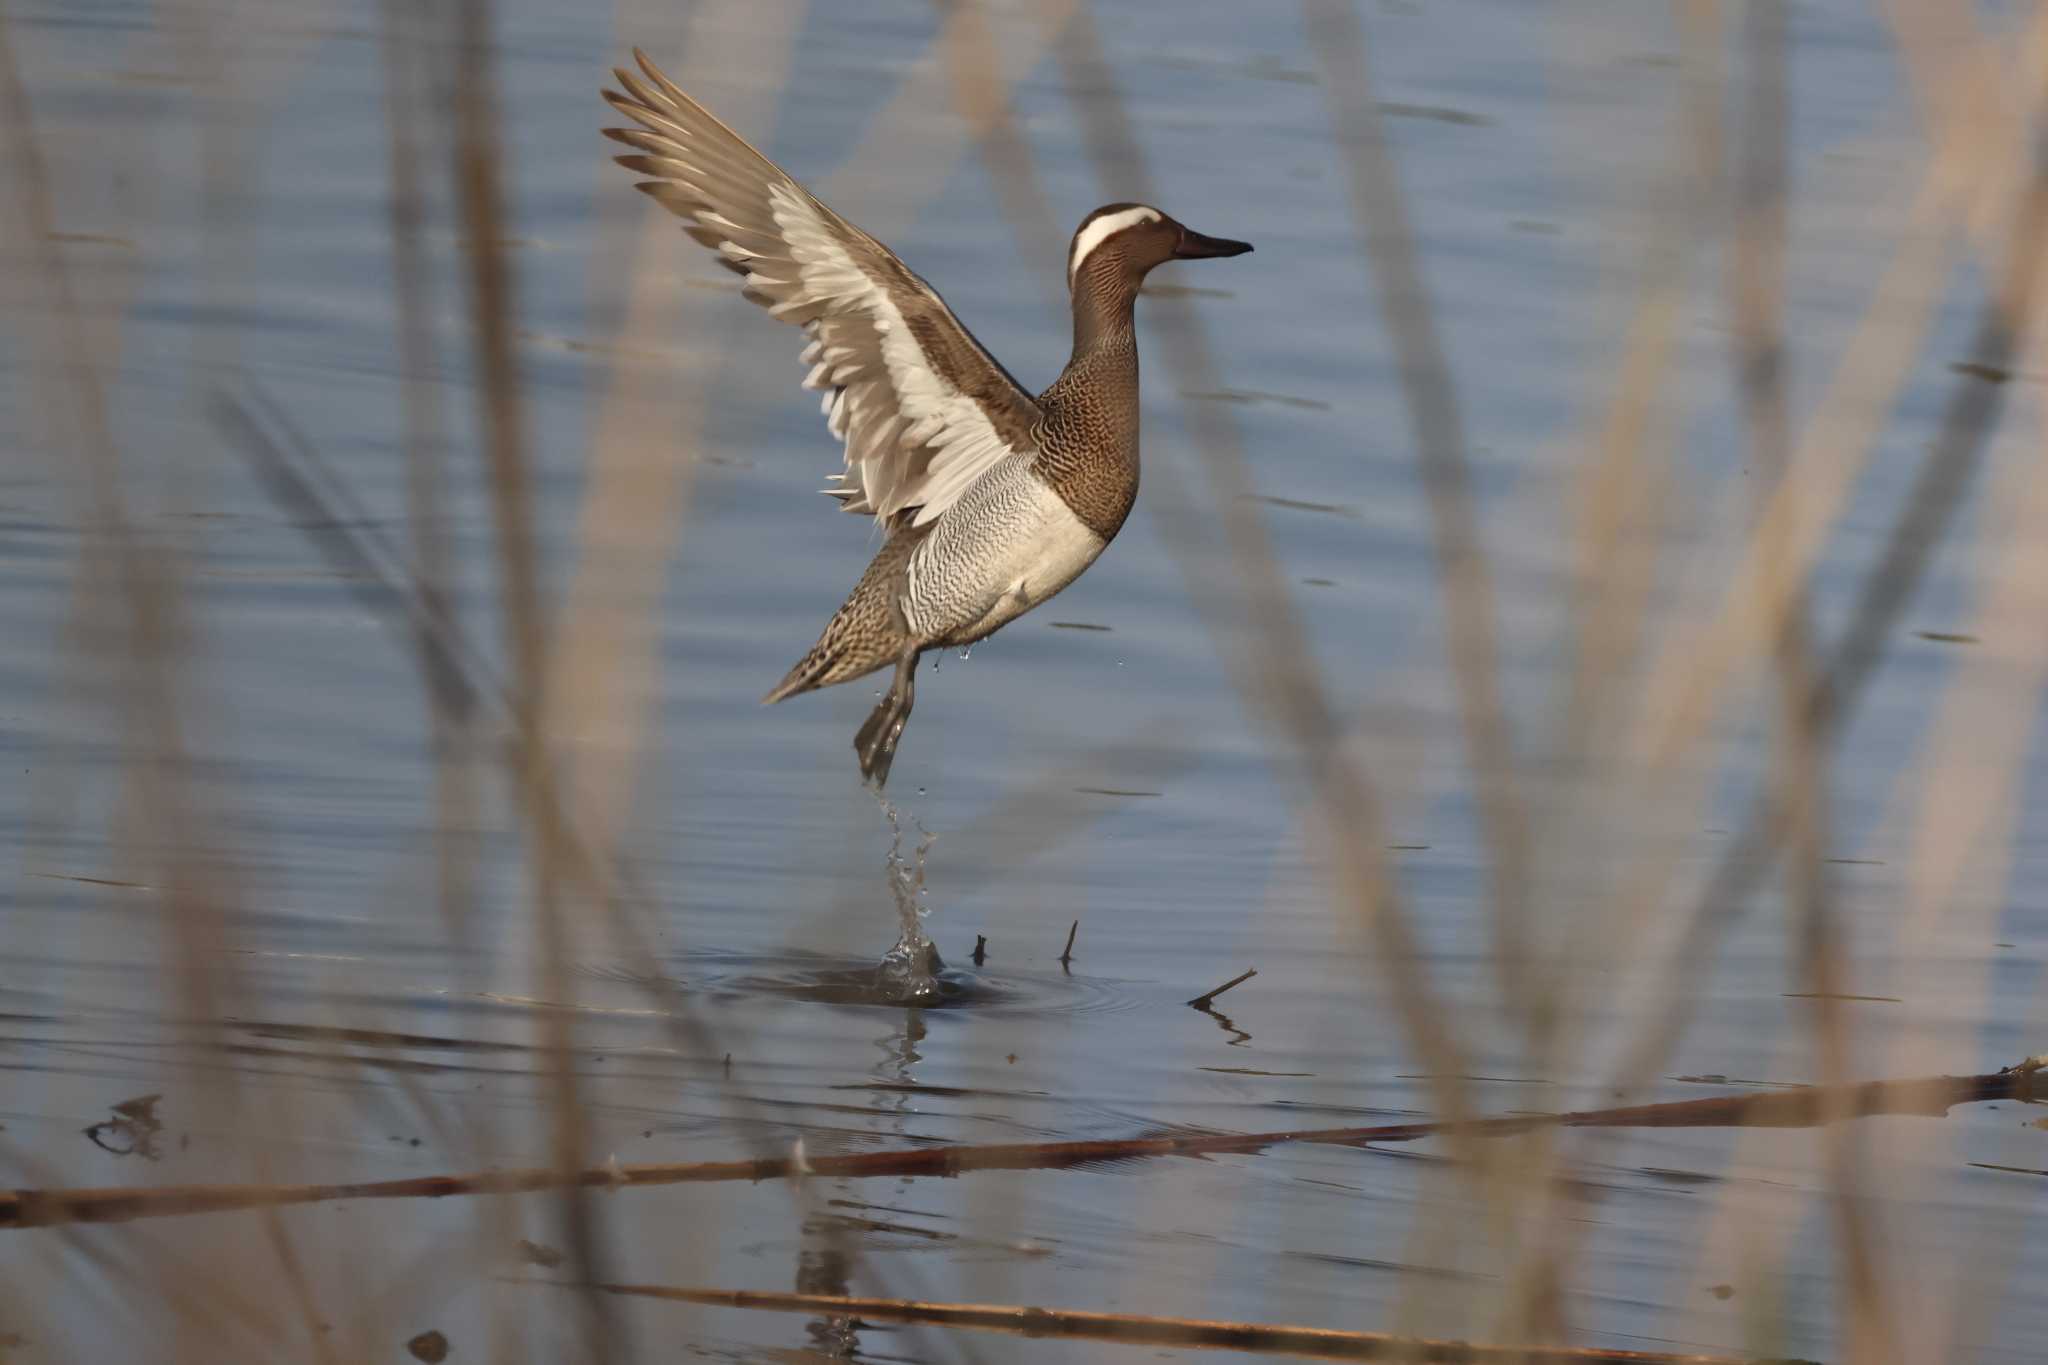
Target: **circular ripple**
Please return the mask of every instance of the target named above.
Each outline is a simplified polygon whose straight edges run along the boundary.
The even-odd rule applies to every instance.
[[[694,954],[683,963],[681,986],[686,991],[716,1000],[772,995],[818,1003],[902,1007],[906,1002],[878,988],[876,960],[794,952],[777,955]],[[1134,984],[1054,973],[1017,973],[949,964],[936,974],[938,997],[922,1004],[939,1009],[969,1009],[1025,1016],[1049,1016],[1134,1010],[1148,1004],[1148,996]]]

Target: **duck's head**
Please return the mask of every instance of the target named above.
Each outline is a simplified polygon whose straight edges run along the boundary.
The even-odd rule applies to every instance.
[[[1108,284],[1123,284],[1134,288],[1152,268],[1169,260],[1237,256],[1253,250],[1248,242],[1211,237],[1196,232],[1156,208],[1131,202],[1101,206],[1083,219],[1070,244],[1068,274],[1070,289],[1079,289],[1084,276]]]

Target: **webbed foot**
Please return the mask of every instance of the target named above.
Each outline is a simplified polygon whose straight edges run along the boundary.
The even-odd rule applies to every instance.
[[[900,657],[891,687],[858,731],[854,746],[864,779],[879,790],[885,786],[896,748],[914,705],[914,679],[920,651],[913,650]]]

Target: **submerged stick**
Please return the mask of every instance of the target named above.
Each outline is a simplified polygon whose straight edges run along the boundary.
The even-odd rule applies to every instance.
[[[1061,956],[1057,959],[1063,967],[1069,966],[1072,959],[1072,951],[1078,931],[1078,919],[1075,919],[1072,923],[1068,937]]]
[[[565,1188],[608,1188],[817,1177],[954,1176],[976,1171],[1058,1169],[1099,1162],[1179,1155],[1257,1154],[1274,1145],[1304,1143],[1353,1147],[1457,1134],[1495,1138],[1555,1127],[1812,1127],[1843,1117],[1910,1115],[1942,1117],[1955,1105],[2011,1100],[2033,1102],[2040,1057],[1983,1075],[1866,1082],[1835,1088],[1809,1087],[1587,1111],[1490,1117],[1458,1125],[1432,1121],[1246,1134],[1179,1134],[1121,1139],[930,1147],[851,1154],[769,1157],[724,1162],[613,1164],[568,1173],[542,1168],[330,1184],[115,1187],[0,1191],[0,1229],[125,1221],[176,1215],[360,1199],[427,1198],[532,1192]],[[2048,1082],[2038,1098],[2048,1101]]]
[[[1209,991],[1184,1003],[1196,1009],[1207,1009],[1214,999],[1238,985],[1258,974],[1256,968],[1252,968]]]
[[[967,1304],[801,1293],[711,1289],[650,1285],[603,1284],[595,1288],[614,1294],[741,1309],[794,1312],[1006,1332],[1036,1338],[1053,1337],[1147,1345],[1265,1352],[1323,1359],[1432,1362],[1436,1365],[1490,1365],[1494,1362],[1515,1362],[1519,1365],[1583,1365],[1587,1362],[1625,1362],[1661,1365],[1742,1365],[1736,1357],[1591,1348],[1490,1345],[1298,1326],[985,1304]]]

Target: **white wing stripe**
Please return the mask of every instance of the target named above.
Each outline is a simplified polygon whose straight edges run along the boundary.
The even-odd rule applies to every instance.
[[[746,298],[805,331],[803,384],[820,394],[821,411],[832,433],[845,442],[845,474],[833,477],[834,495],[854,509],[890,521],[907,512],[926,525],[938,518],[980,474],[1014,451],[1003,436],[1027,433],[1041,414],[1030,399],[959,323],[936,294],[877,241],[844,222],[691,99],[636,51],[646,80],[623,68],[617,73],[624,93],[605,91],[608,102],[639,126],[605,130],[608,136],[642,154],[615,159],[645,177],[637,187],[689,225],[689,234],[744,279]]]
[[[917,491],[921,506],[915,521],[920,525],[937,517],[975,476],[1009,450],[976,402],[962,393],[931,367],[888,292],[858,266],[801,194],[784,185],[771,185],[768,194],[772,215],[801,272],[803,296],[770,309],[778,315],[803,310],[864,313],[872,322],[900,417],[909,427],[901,438],[909,446],[934,446],[926,478]],[[826,407],[834,434],[843,436],[853,413],[838,397]],[[900,506],[892,497],[875,508],[884,517]],[[860,483],[874,489],[879,480],[862,468]],[[820,359],[836,361],[829,347]]]

